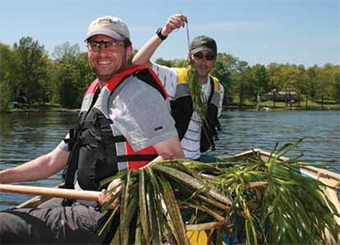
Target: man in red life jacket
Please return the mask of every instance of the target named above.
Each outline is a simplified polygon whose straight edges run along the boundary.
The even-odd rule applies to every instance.
[[[87,90],[83,100],[78,124],[52,152],[17,167],[0,171],[0,183],[9,183],[39,180],[50,176],[60,171],[66,166],[65,177],[65,187],[81,190],[98,190],[100,181],[122,170],[143,167],[151,161],[170,159],[183,158],[183,154],[175,127],[175,123],[170,114],[165,90],[152,70],[144,66],[128,66],[128,62],[133,50],[131,44],[129,31],[125,23],[119,18],[108,16],[104,16],[93,21],[88,29],[86,40],[88,47],[88,61],[98,77]],[[53,199],[38,208],[24,210],[20,209],[7,210],[0,213],[0,235],[2,244],[17,244],[21,243],[44,244],[52,243],[63,244],[99,244],[105,241],[106,233],[99,237],[96,232],[102,222],[106,219],[105,214],[100,212],[100,207],[109,200],[112,194],[106,194],[106,189],[102,190],[97,202]],[[110,189],[115,186],[117,182],[112,182],[105,188]],[[118,204],[114,203],[111,208]]]

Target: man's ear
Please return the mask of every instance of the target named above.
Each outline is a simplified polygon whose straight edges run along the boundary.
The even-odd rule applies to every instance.
[[[193,62],[194,60],[193,54],[190,52],[188,53],[188,57],[187,57],[189,61]]]

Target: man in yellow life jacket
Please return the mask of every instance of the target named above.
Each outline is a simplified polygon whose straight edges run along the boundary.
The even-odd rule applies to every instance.
[[[163,86],[150,68],[143,66],[128,66],[128,61],[132,53],[132,48],[129,31],[125,23],[119,18],[108,16],[103,16],[93,21],[89,27],[86,37],[89,64],[96,74],[97,78],[89,87],[84,97],[77,125],[68,135],[52,152],[14,168],[0,171],[0,183],[8,183],[32,181],[43,179],[55,174],[66,167],[65,182],[66,187],[79,190],[102,190],[97,202],[76,200],[63,200],[59,198],[55,198],[37,208],[7,210],[0,212],[0,234],[1,244],[102,244],[108,238],[109,228],[99,237],[97,233],[102,224],[106,221],[108,212],[104,213],[100,211],[101,206],[107,202],[112,195],[103,188],[111,189],[117,185],[117,181],[113,181],[106,187],[100,186],[100,181],[115,174],[120,171],[144,166],[151,161],[166,159],[183,158],[183,154],[177,134],[174,121],[170,114],[166,93]],[[112,225],[119,223],[119,217],[114,217]],[[109,208],[114,208],[118,203],[114,202]]]
[[[193,39],[190,45],[188,57],[192,62],[195,67],[197,78],[194,82],[201,84],[201,92],[204,98],[203,105],[207,110],[199,108],[194,109],[192,95],[189,87],[188,68],[171,68],[153,63],[150,60],[153,54],[160,45],[168,36],[171,32],[184,26],[187,21],[186,15],[178,14],[170,16],[164,27],[157,30],[156,34],[152,36],[138,52],[134,57],[132,61],[134,65],[146,65],[152,68],[163,84],[169,96],[171,107],[171,112],[175,121],[182,148],[186,158],[207,162],[215,161],[216,159],[206,154],[202,154],[210,149],[214,150],[217,137],[217,129],[220,129],[218,118],[221,114],[222,110],[223,98],[224,89],[217,78],[213,77],[210,73],[215,63],[217,55],[217,45],[213,38],[206,36],[199,36]],[[201,115],[205,111],[206,115]]]

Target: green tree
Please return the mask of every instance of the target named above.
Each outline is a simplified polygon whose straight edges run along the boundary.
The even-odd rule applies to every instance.
[[[128,61],[128,62],[129,65],[133,65],[132,62],[133,59],[136,54],[137,54],[138,50],[136,49],[134,49],[132,54]]]
[[[238,69],[232,72],[230,76],[231,84],[231,86],[229,86],[229,92],[230,90],[229,96],[229,100],[232,100],[232,96],[233,98],[237,93],[238,95],[238,104],[239,108],[242,108],[244,104],[245,94],[246,87],[249,82],[251,78],[250,69],[247,62],[243,61],[240,61],[238,65]]]
[[[216,59],[216,61],[211,73],[218,78],[220,82],[223,86],[225,91],[224,96],[225,96],[224,101],[227,104],[229,104],[233,94],[235,91],[235,87],[236,89],[239,87],[238,84],[233,83],[232,76],[232,74],[236,72],[240,72],[245,69],[248,65],[249,64],[245,61],[241,61],[237,58],[232,56],[232,55],[224,53],[219,53]],[[235,81],[233,82],[239,82],[239,80]]]
[[[72,45],[68,42],[63,43],[63,44],[56,47],[55,48],[53,53],[52,56],[55,60],[60,61],[64,61],[67,63],[74,63],[77,58],[79,57],[80,53],[80,49],[78,44]]]
[[[282,84],[281,79],[282,79],[280,75],[282,66],[276,63],[271,63],[266,67],[269,78],[269,85],[268,90],[272,92],[273,94],[273,105],[275,108],[275,104],[276,94],[277,92],[281,91],[282,87],[281,86]]]
[[[258,100],[264,93],[268,92],[269,83],[270,79],[265,66],[260,64],[257,64],[251,67],[251,83],[247,83],[247,95],[253,100],[254,104],[257,104]]]
[[[187,67],[189,63],[187,59],[174,59],[173,61],[172,59],[171,66],[172,67]]]
[[[56,91],[53,95],[53,101],[65,107],[71,107],[71,108],[79,106],[79,89],[78,84],[79,74],[75,66],[64,61],[56,62],[53,67],[51,74],[51,79],[52,89]]]
[[[309,67],[306,71],[307,81],[306,100],[306,108],[308,104],[308,98],[310,97],[313,102],[316,94],[317,74],[319,73],[319,69],[320,69],[318,66],[314,65],[313,67]]]
[[[22,97],[26,98],[28,103],[32,103],[40,101],[44,98],[45,92],[43,89],[42,83],[45,83],[47,78],[48,58],[47,54],[43,45],[40,45],[38,41],[33,41],[32,37],[24,37],[19,40],[19,44],[15,43],[13,48],[18,58],[18,73],[19,75],[17,83],[16,81],[17,87],[15,88],[16,96]]]
[[[18,65],[17,67],[18,62],[16,54],[10,47],[11,46],[0,43],[0,99],[0,108],[4,108],[7,106],[8,102],[14,100],[15,94],[15,89],[18,85],[17,83],[19,79],[18,78],[19,73],[18,72]]]
[[[159,59],[156,59],[155,63],[161,65],[169,67],[172,67],[172,61],[170,60],[166,60],[161,58],[157,58]]]
[[[291,107],[292,105],[291,95],[293,92],[298,94],[299,95],[301,94],[303,90],[303,86],[302,86],[304,83],[303,79],[304,79],[303,75],[304,69],[302,71],[301,67],[295,66],[297,65],[293,65],[285,64],[287,65],[282,65],[280,75],[281,87],[284,92],[286,92],[286,104],[287,106],[289,102]]]
[[[78,45],[70,45],[69,43],[65,43],[61,45],[56,47],[53,56],[55,58],[53,68],[51,74],[51,80],[50,84],[51,94],[53,94],[53,101],[67,107],[79,107],[81,103],[84,94],[87,88],[91,82],[95,79],[95,75],[90,66],[88,62],[87,52],[81,53]]]
[[[241,108],[243,107],[246,94],[247,84],[251,84],[252,79],[251,74],[251,69],[248,65],[244,64],[239,70],[234,72],[231,74],[231,78],[233,86],[233,91],[234,91],[239,94],[238,95],[239,100],[238,103],[238,107]]]
[[[334,66],[334,71],[332,79],[333,87],[332,96],[336,103],[340,103],[340,67],[339,65],[335,67]]]
[[[75,65],[77,69],[79,79],[77,83],[79,93],[77,99],[77,104],[80,106],[83,97],[86,90],[91,83],[96,77],[96,76],[89,64],[87,52],[83,52],[78,56]]]
[[[316,85],[317,89],[316,96],[319,101],[321,101],[322,107],[324,106],[324,100],[329,99],[333,99],[335,88],[334,90],[334,86],[336,83],[337,78],[336,77],[335,66],[331,64],[326,64],[325,66],[320,69],[319,69],[317,74]]]
[[[303,65],[295,66],[296,65],[292,66],[295,68],[296,72],[296,83],[294,84],[295,90],[297,93],[299,98],[303,97],[302,96],[302,94],[306,95],[308,93],[308,89],[309,83],[308,78],[305,67]],[[300,100],[298,100],[298,106],[300,106]]]

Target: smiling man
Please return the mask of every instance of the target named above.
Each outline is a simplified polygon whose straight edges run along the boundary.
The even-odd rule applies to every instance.
[[[116,174],[120,171],[146,166],[151,161],[166,159],[183,158],[183,154],[173,119],[170,114],[167,99],[167,95],[162,85],[152,70],[144,66],[128,66],[128,62],[133,50],[131,44],[129,30],[123,21],[117,17],[104,16],[93,21],[89,27],[86,38],[88,49],[88,60],[97,77],[88,88],[82,103],[78,124],[68,135],[52,152],[14,168],[0,171],[0,183],[9,183],[39,180],[50,176],[60,171],[66,166],[65,179],[65,187],[80,190],[101,190],[97,203],[93,202],[77,200],[63,200],[59,198],[55,198],[37,208],[7,210],[0,212],[0,234],[1,244],[20,244],[24,243],[39,244],[101,244],[107,241],[108,228],[100,237],[97,233],[99,229],[108,216],[100,211],[101,206],[107,202],[111,196],[106,190],[114,187],[120,182],[116,180],[104,187],[100,186],[100,181]],[[119,222],[119,216],[113,219],[113,226]],[[114,202],[109,208],[113,209],[118,202]]]
[[[159,46],[168,36],[171,32],[184,26],[187,21],[186,15],[178,14],[170,16],[164,27],[158,29],[156,33],[139,51],[135,56],[133,60],[133,64],[146,65],[153,68],[159,78],[167,90],[171,104],[172,115],[176,121],[176,126],[184,153],[186,158],[198,160],[198,161],[211,162],[217,160],[207,154],[202,154],[210,149],[214,150],[215,146],[214,140],[218,139],[216,129],[219,129],[218,117],[221,115],[222,109],[224,88],[215,77],[211,76],[210,73],[215,63],[217,55],[217,46],[215,40],[207,36],[199,36],[193,39],[190,45],[188,57],[196,67],[197,75],[197,81],[194,82],[200,83],[205,107],[207,110],[201,110],[201,108],[193,109],[192,99],[188,77],[188,68],[170,68],[153,63],[149,60]],[[206,111],[205,120],[202,124],[202,112]]]

